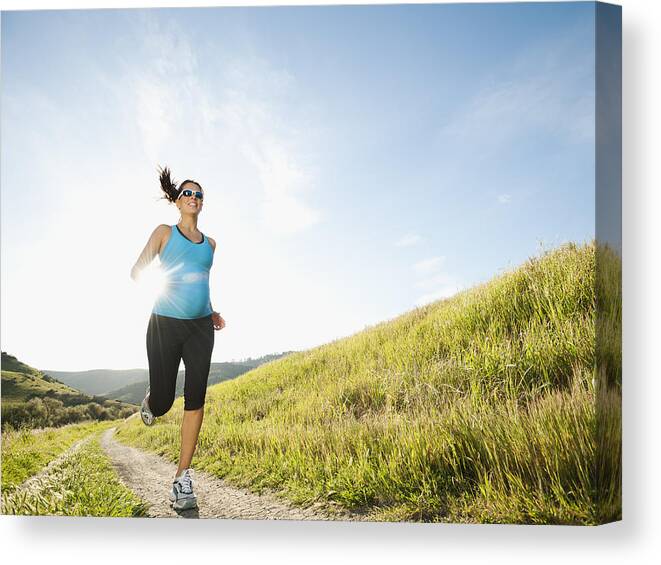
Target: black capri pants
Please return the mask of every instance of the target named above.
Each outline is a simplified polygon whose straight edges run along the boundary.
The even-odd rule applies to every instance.
[[[184,410],[195,410],[204,406],[208,378],[214,341],[214,329],[211,315],[195,319],[180,319],[152,313],[149,321],[146,338],[149,372],[150,393],[148,403],[154,416],[161,416],[169,411],[174,401],[177,375],[180,362],[182,358],[185,365],[184,400]]]

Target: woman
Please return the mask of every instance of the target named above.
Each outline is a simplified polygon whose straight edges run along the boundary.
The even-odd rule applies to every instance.
[[[141,407],[141,418],[146,425],[152,425],[155,418],[167,413],[174,402],[177,373],[182,358],[185,365],[184,411],[181,429],[181,442],[179,464],[173,483],[170,498],[175,509],[181,510],[197,506],[190,471],[190,466],[203,418],[206,389],[214,341],[214,330],[225,328],[225,321],[211,306],[209,287],[209,272],[212,265],[216,242],[198,230],[198,218],[203,206],[204,192],[199,183],[187,179],[179,187],[171,180],[169,168],[160,171],[160,183],[166,199],[175,204],[181,215],[179,222],[172,226],[161,224],[153,232],[131,271],[132,280],[137,280],[141,271],[158,255],[167,278],[165,290],[156,298],[149,321],[146,340],[149,369],[149,385]]]

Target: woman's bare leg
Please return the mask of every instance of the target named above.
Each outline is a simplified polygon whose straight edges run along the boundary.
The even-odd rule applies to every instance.
[[[186,469],[190,467],[191,462],[196,446],[203,418],[204,411],[204,407],[194,410],[184,410],[181,431],[181,442],[179,464],[175,477],[176,478]]]

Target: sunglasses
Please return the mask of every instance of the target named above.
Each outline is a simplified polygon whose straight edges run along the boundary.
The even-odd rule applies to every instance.
[[[177,198],[181,198],[181,196],[191,197],[192,196],[200,200],[203,200],[203,194],[201,191],[197,191],[193,192],[192,190],[188,189],[184,189]]]

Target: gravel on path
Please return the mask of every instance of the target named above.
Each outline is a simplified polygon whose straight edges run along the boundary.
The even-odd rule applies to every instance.
[[[116,428],[111,428],[102,434],[101,444],[110,458],[114,467],[123,483],[149,505],[147,515],[153,517],[214,518],[238,519],[329,520],[358,521],[366,519],[363,515],[349,512],[341,508],[328,507],[320,503],[307,507],[298,506],[270,493],[260,495],[229,485],[223,480],[201,471],[192,470],[193,485],[199,508],[180,511],[173,510],[168,497],[176,469],[176,465],[157,455],[120,443],[112,437]]]

